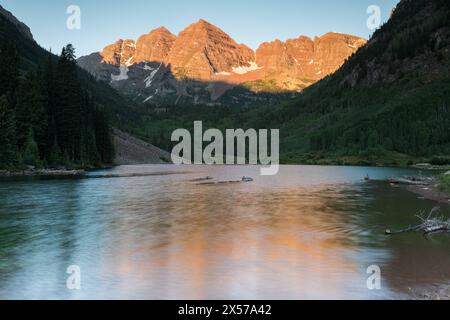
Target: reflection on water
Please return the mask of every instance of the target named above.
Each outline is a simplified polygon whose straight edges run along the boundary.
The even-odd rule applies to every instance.
[[[427,241],[418,235],[404,235],[389,239],[383,235],[384,229],[415,223],[415,214],[422,210],[430,210],[435,203],[418,199],[416,195],[378,182],[363,183],[362,178],[367,174],[378,180],[395,175],[413,173],[406,170],[378,168],[282,166],[279,176],[259,177],[259,168],[242,166],[190,167],[155,166],[134,166],[93,173],[106,175],[153,174],[148,176],[94,179],[48,181],[36,180],[0,182],[0,298],[53,299],[75,299],[82,298],[107,299],[362,299],[403,297],[411,286],[447,282],[450,278],[449,238],[437,237]],[[366,286],[366,268],[372,264],[382,267],[382,291],[369,291]],[[66,290],[66,268],[77,264],[81,269],[82,291]],[[243,175],[255,177],[254,183],[202,185],[192,180],[211,175],[218,181],[240,179]]]

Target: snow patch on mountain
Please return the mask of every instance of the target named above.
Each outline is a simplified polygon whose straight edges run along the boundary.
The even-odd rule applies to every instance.
[[[121,65],[120,68],[120,73],[119,75],[115,75],[111,74],[111,80],[114,82],[119,81],[123,81],[128,79],[129,78],[128,75],[129,69],[127,65]]]
[[[255,63],[257,62],[250,62],[250,66],[244,66],[234,67],[232,68],[234,73],[242,75],[250,72],[258,70],[263,68],[264,67],[260,67]]]
[[[124,65],[127,67],[131,66],[133,65],[132,61],[134,57],[133,56],[131,57],[126,61]]]
[[[155,93],[147,98],[143,101],[145,103],[149,101],[157,94],[158,94],[159,90],[160,89],[156,89]]]
[[[160,66],[156,69],[151,69],[153,70],[148,77],[144,80],[146,87],[147,88],[151,86],[154,78],[155,76],[159,71],[162,65],[161,63]]]
[[[144,70],[152,71],[155,69],[151,67],[146,64],[145,63]]]
[[[221,72],[215,73],[215,75],[230,76],[231,76],[231,73],[223,71]]]

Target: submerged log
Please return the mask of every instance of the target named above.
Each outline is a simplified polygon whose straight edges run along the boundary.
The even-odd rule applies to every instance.
[[[423,178],[417,177],[401,177],[397,178],[393,178],[389,179],[389,181],[391,184],[400,185],[417,185],[429,185],[431,182],[431,180]]]
[[[420,231],[421,227],[422,226],[417,226],[413,227],[410,227],[406,229],[396,231],[392,231],[389,229],[386,230],[386,235],[396,235],[404,233],[415,232]]]
[[[428,235],[440,233],[450,233],[450,220],[443,217],[433,217],[438,210],[439,212],[439,207],[435,207],[426,218],[419,216],[418,217],[422,222],[421,224],[416,226],[407,228],[402,230],[395,231],[391,231],[390,229],[386,230],[385,235],[396,235],[405,233],[416,232],[421,232],[425,235]]]

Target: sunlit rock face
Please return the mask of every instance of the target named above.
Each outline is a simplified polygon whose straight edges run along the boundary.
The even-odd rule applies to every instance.
[[[366,43],[366,40],[358,37],[336,33],[328,33],[323,36],[312,39],[308,37],[302,36],[296,39],[290,39],[285,42],[279,40],[263,43],[256,52],[256,63],[265,70],[264,74],[266,78],[273,78],[281,89],[296,90],[322,79],[340,68],[343,64],[352,54]]]
[[[306,87],[334,72],[342,66],[345,60],[365,44],[366,40],[354,36],[336,33],[329,33],[313,39],[303,36],[285,41],[277,40],[261,44],[256,52],[243,44],[239,44],[221,29],[204,20],[200,20],[190,25],[176,36],[163,27],[154,30],[136,40],[120,40],[113,44],[106,46],[100,53],[80,58],[78,64],[100,79],[110,82],[113,87],[141,101],[157,104],[177,103],[210,104],[227,104],[244,105],[248,103],[266,103],[271,101],[271,97],[283,94],[300,92]]]
[[[242,68],[249,68],[255,59],[254,53],[251,49],[244,45],[238,44],[228,35],[220,29],[213,25],[203,20],[199,20],[198,22],[191,25],[180,33],[170,53],[168,61],[175,75],[180,76],[184,76],[201,80],[212,80],[216,74],[224,74],[233,72],[233,69]]]
[[[331,73],[333,73],[342,66],[346,59],[350,57],[353,53],[366,44],[366,40],[361,38],[349,35],[336,33],[328,33],[323,36],[314,39],[314,59],[318,64],[317,73],[322,72],[319,79]]]
[[[100,53],[105,63],[113,65],[130,65],[134,64],[134,58],[136,51],[136,43],[132,40],[118,40],[118,41],[104,48]]]
[[[166,62],[168,58],[170,52],[177,37],[170,32],[170,31],[163,27],[156,29],[145,35],[141,36],[138,40],[136,44],[136,51],[134,59],[134,63],[149,62]]]

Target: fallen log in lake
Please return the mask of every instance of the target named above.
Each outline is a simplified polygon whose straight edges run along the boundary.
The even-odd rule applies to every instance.
[[[248,183],[253,182],[254,180],[253,178],[244,176],[241,180],[223,181],[208,182],[198,183],[198,185],[218,185],[229,184]]]
[[[422,215],[416,216],[420,219],[422,223],[416,226],[411,226],[405,229],[396,231],[392,231],[389,229],[385,231],[386,235],[397,235],[405,233],[416,232],[421,232],[425,235],[428,235],[442,233],[450,233],[450,219],[446,218],[442,216],[437,216],[437,212],[439,211],[439,207],[435,207],[426,218]]]
[[[421,185],[425,186],[429,185],[434,181],[430,178],[426,177],[398,177],[396,178],[390,178],[389,181],[391,184],[398,185],[410,185],[421,186]]]

